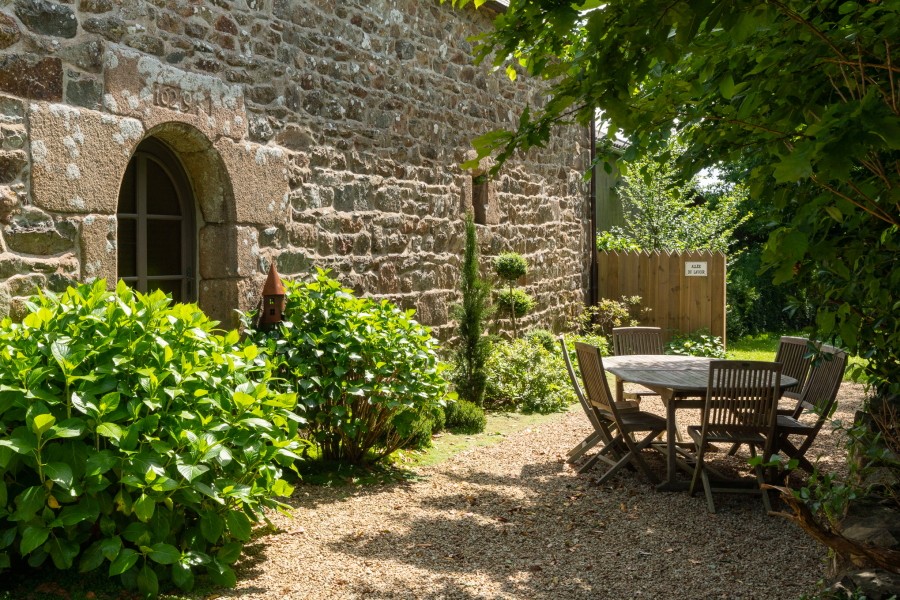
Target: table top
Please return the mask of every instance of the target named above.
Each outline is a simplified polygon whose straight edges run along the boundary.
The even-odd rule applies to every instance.
[[[657,387],[668,388],[681,395],[704,396],[708,386],[710,358],[678,355],[627,355],[603,357],[604,369],[625,381],[639,384],[652,388]],[[781,389],[788,388],[797,384],[797,380],[785,375],[781,375]]]

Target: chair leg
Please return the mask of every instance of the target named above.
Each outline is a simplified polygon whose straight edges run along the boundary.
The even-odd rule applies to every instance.
[[[568,452],[567,463],[572,463],[576,461],[589,450],[602,440],[602,433],[595,431]]]
[[[700,471],[707,503],[708,512],[715,513],[715,508],[712,491],[711,485],[708,474],[705,468]]]

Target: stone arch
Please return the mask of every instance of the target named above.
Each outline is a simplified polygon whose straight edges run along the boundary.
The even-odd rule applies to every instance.
[[[240,306],[239,297],[243,273],[238,259],[241,236],[237,223],[236,206],[231,176],[220,152],[204,133],[191,124],[175,121],[169,121],[157,125],[148,130],[142,140],[155,139],[164,143],[178,159],[187,177],[195,204],[197,284],[199,305],[206,313],[226,326],[233,326],[233,309]]]

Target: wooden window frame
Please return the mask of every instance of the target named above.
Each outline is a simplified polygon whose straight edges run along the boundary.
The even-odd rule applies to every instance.
[[[128,164],[128,169],[132,168],[132,162],[136,160],[134,187],[136,213],[122,213],[117,206],[117,219],[135,220],[136,226],[136,275],[118,278],[141,292],[147,292],[149,283],[156,281],[181,281],[181,302],[197,302],[196,267],[196,221],[192,190],[183,168],[174,152],[161,141],[149,137],[139,145]],[[148,239],[147,226],[148,220],[161,221],[179,221],[181,225],[181,274],[148,276],[147,271],[148,248],[153,242]],[[148,212],[147,199],[148,184],[146,163],[150,159],[169,177],[176,194],[181,215],[165,215]]]

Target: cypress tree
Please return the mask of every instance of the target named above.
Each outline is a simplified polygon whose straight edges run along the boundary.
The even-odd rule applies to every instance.
[[[454,380],[458,396],[479,406],[483,405],[486,382],[485,364],[490,352],[490,342],[484,333],[484,322],[489,313],[490,284],[480,278],[476,230],[473,215],[467,212],[465,222],[466,242],[460,282],[462,303],[454,308],[457,321],[458,343],[456,351],[456,370]]]

